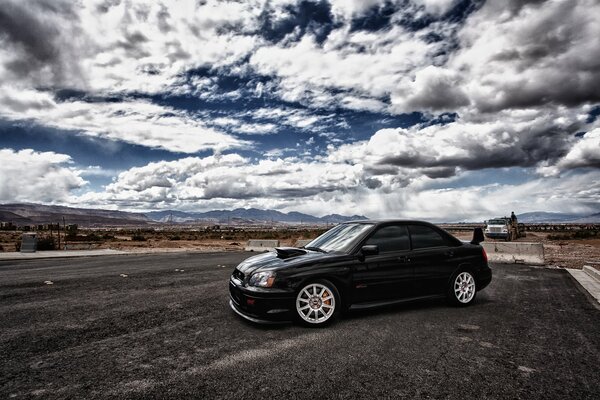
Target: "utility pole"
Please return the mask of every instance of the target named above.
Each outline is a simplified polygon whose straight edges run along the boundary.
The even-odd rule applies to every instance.
[[[67,237],[66,226],[65,218],[64,216],[62,217],[63,221],[63,226],[65,237],[64,236],[64,240],[65,250],[67,246],[67,244],[66,235]]]
[[[61,248],[61,244],[60,239],[61,239],[60,234],[60,223],[57,223],[57,227],[58,227],[57,231],[58,241],[58,250],[62,249]]]

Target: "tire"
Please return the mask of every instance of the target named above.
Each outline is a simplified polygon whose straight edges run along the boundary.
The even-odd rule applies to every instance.
[[[454,274],[451,279],[449,285],[447,296],[450,302],[454,305],[463,307],[472,304],[475,299],[477,291],[475,276],[469,269],[461,269]]]
[[[321,280],[315,280],[304,284],[297,293],[295,304],[296,315],[299,322],[305,326],[316,327],[322,327],[331,324],[339,315],[342,306],[342,302],[338,291],[335,285],[329,281],[323,279]]]

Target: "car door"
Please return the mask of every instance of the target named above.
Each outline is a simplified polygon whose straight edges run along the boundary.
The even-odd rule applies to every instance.
[[[410,234],[412,251],[410,255],[414,269],[414,293],[415,297],[425,296],[445,293],[447,283],[454,270],[454,255],[455,249],[442,234],[432,227],[425,225],[409,225],[408,229]]]
[[[409,256],[410,250],[410,242],[407,227],[402,224],[383,226],[373,232],[363,245],[377,245],[379,249],[379,254],[365,257],[364,261],[355,268],[353,277],[354,289],[354,294],[353,298],[355,303],[377,301],[385,301],[402,298],[412,297],[413,269]]]

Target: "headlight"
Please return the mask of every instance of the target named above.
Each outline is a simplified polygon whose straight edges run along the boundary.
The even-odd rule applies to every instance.
[[[272,287],[275,279],[275,273],[270,271],[263,272],[259,272],[252,275],[251,276],[247,284],[251,286],[264,287]]]

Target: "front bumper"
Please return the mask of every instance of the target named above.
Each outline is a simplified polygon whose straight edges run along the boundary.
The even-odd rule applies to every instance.
[[[236,285],[231,279],[229,283],[230,295],[230,307],[240,316],[250,321],[257,323],[281,323],[293,320],[294,303],[295,299],[293,293],[282,289],[273,289],[272,291],[265,289],[257,291]]]
[[[486,232],[485,235],[486,237],[491,238],[498,238],[505,239],[508,237],[508,233],[506,232],[501,233],[495,232]]]

